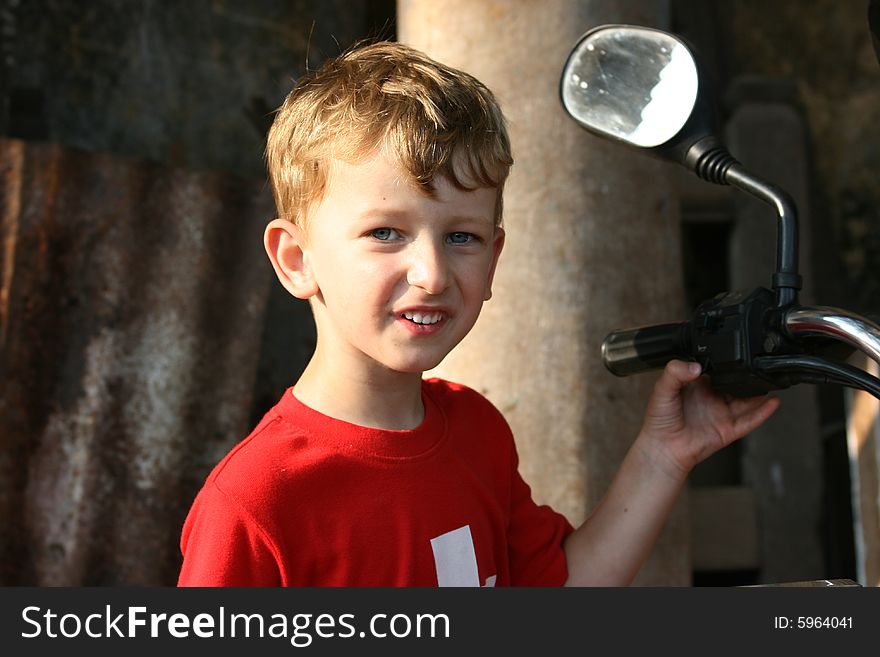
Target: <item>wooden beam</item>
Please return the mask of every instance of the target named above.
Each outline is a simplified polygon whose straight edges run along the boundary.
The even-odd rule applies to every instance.
[[[880,401],[866,392],[846,390],[847,424],[847,439],[850,463],[850,474],[852,485],[853,515],[857,576],[860,583],[865,586],[880,586],[880,421]],[[876,376],[878,372],[877,363],[863,356],[861,362],[856,364]]]
[[[754,490],[743,486],[709,486],[691,488],[689,492],[691,527],[691,547],[694,571],[710,572],[757,569],[760,565],[757,507]]]

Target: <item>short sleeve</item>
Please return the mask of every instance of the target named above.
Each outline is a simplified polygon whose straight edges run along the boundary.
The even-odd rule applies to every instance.
[[[538,505],[533,501],[530,488],[518,473],[518,461],[515,456],[511,487],[511,505],[508,538],[511,578],[511,585],[516,586],[562,586],[568,578],[566,558],[563,546],[565,539],[575,530],[566,518],[547,505]]]
[[[178,587],[191,587],[280,586],[281,579],[273,545],[267,539],[263,530],[232,500],[219,489],[213,481],[209,480],[196,498],[185,522],[181,537],[181,550],[183,554],[183,562],[178,580]]]

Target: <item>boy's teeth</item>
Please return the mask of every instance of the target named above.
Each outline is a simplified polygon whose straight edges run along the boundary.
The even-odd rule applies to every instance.
[[[439,322],[442,317],[442,313],[417,313],[419,312],[412,313],[406,312],[402,315],[407,319],[416,323],[423,324],[434,324]]]

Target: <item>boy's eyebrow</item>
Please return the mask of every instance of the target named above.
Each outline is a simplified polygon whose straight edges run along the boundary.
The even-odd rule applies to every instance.
[[[389,219],[404,219],[412,213],[402,208],[387,207],[389,208],[369,208],[362,212],[356,215],[356,220],[364,222]],[[462,214],[456,214],[446,217],[451,221],[458,223],[473,224],[483,224],[488,223],[494,225],[494,216],[486,215],[487,216]]]

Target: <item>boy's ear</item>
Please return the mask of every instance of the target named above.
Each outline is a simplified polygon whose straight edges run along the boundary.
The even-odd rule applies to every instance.
[[[319,289],[305,249],[306,241],[304,231],[292,222],[282,219],[274,219],[267,226],[264,233],[264,247],[280,282],[293,296],[302,299],[307,299],[315,295]]]
[[[493,250],[492,261],[488,277],[484,298],[487,302],[492,296],[492,286],[498,261],[505,242],[505,230],[499,226],[495,229],[495,233],[492,246]]]

